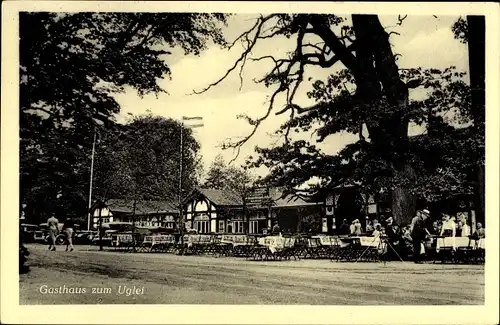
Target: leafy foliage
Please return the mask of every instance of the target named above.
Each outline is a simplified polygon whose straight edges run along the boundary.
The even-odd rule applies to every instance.
[[[96,195],[104,200],[111,198],[125,198],[145,200],[170,200],[176,203],[179,193],[180,151],[180,138],[181,126],[179,122],[166,118],[147,115],[145,116],[135,117],[128,123],[112,133],[104,134],[96,151],[96,179],[95,183]],[[192,137],[192,130],[183,128],[183,169],[182,180],[184,196],[197,184],[201,165],[198,154],[201,145]]]
[[[467,22],[463,17],[459,17],[459,19],[454,23],[452,27],[452,31],[454,34],[455,38],[459,40],[463,43],[466,44],[468,41],[468,35]]]
[[[20,166],[21,202],[27,203],[27,219],[37,220],[52,212],[60,214],[85,215],[86,206],[90,157],[94,128],[106,130],[114,127],[115,116],[121,109],[112,95],[131,87],[141,95],[167,91],[159,87],[158,80],[170,76],[168,61],[169,48],[180,47],[187,54],[197,55],[206,48],[209,41],[224,46],[221,28],[226,22],[226,14],[169,13],[70,13],[22,12],[20,18]]]
[[[469,155],[464,155],[466,149],[470,147],[470,143],[457,142],[456,135],[458,131],[444,120],[443,116],[452,113],[453,118],[450,122],[466,124],[471,123],[469,87],[463,82],[464,73],[451,67],[444,70],[420,68],[400,71],[403,81],[418,79],[428,91],[428,96],[424,99],[409,102],[405,118],[418,125],[429,123],[429,131],[431,136],[421,136],[413,138],[397,151],[389,152],[383,144],[380,146],[363,138],[354,143],[348,145],[333,156],[322,153],[316,146],[303,140],[293,141],[274,148],[257,148],[260,157],[250,163],[250,167],[257,167],[263,164],[271,170],[270,175],[262,181],[295,188],[299,187],[314,177],[320,177],[320,183],[311,187],[313,191],[346,183],[360,183],[374,191],[399,185],[413,188],[415,193],[423,194],[427,199],[432,197],[431,191],[422,192],[422,188],[432,184],[443,192],[442,187],[455,186],[454,190],[464,182],[464,174],[472,162],[463,162]],[[316,134],[318,142],[326,141],[328,136],[341,132],[355,133],[359,131],[359,120],[378,119],[389,111],[391,106],[383,102],[376,106],[371,107],[369,114],[356,104],[352,93],[347,90],[355,87],[350,72],[344,69],[328,78],[326,82],[319,80],[315,81],[309,94],[317,103],[314,108],[305,113],[286,122],[276,133],[283,134],[290,126],[294,132],[312,132]],[[421,177],[416,183],[409,179],[394,177],[391,161],[395,161],[404,156],[418,172]],[[437,168],[448,169],[449,175],[461,173],[461,177],[443,178]],[[461,170],[451,173],[449,164],[457,163],[453,168]]]
[[[393,210],[397,218],[409,218],[416,194],[432,199],[432,195],[465,190],[467,170],[472,161],[465,155],[468,143],[463,141],[453,144],[460,132],[451,123],[466,126],[474,121],[470,87],[463,81],[464,73],[452,67],[443,70],[418,68],[401,70],[397,65],[397,58],[389,41],[390,35],[382,26],[376,15],[352,15],[352,25],[347,25],[345,19],[332,15],[295,14],[291,15],[272,14],[260,17],[254,26],[238,38],[246,45],[240,57],[221,79],[209,85],[203,92],[216,85],[239,66],[241,71],[247,60],[259,61],[268,60],[275,64],[258,82],[275,89],[270,97],[268,110],[262,118],[253,119],[243,116],[254,129],[248,136],[225,147],[238,147],[245,143],[274,109],[276,95],[286,94],[286,102],[283,108],[277,110],[276,115],[288,113],[290,117],[276,133],[283,137],[283,144],[273,148],[256,148],[260,157],[249,162],[250,167],[267,166],[272,172],[263,181],[287,187],[289,192],[301,193],[300,188],[314,177],[320,178],[319,184],[311,186],[308,192],[316,192],[346,183],[362,184],[374,193],[383,188],[392,190]],[[333,74],[325,80],[312,80],[312,90],[307,95],[316,102],[312,107],[301,107],[294,102],[297,90],[305,81],[305,71],[309,65],[328,69],[340,61],[346,68]],[[293,131],[297,133],[307,132],[317,136],[317,142],[326,141],[330,135],[345,132],[359,135],[359,140],[347,146],[334,155],[323,154],[314,144],[293,138]],[[252,50],[256,43],[279,36],[297,39],[296,49],[283,57],[265,56],[256,58],[252,56]],[[427,127],[426,140],[408,138],[409,123]],[[420,86],[426,93],[424,99],[411,101],[410,92]],[[399,16],[397,25],[401,25],[406,17]],[[428,182],[432,182],[439,190],[429,188]]]
[[[245,169],[235,167],[226,163],[221,155],[217,155],[207,173],[203,187],[211,189],[230,190],[243,195],[251,188],[254,181],[254,179],[250,173]]]

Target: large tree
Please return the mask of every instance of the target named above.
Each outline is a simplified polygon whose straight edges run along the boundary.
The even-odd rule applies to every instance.
[[[26,217],[34,221],[52,212],[81,215],[85,211],[90,167],[90,157],[94,128],[108,129],[114,126],[114,118],[121,108],[112,95],[130,88],[134,89],[140,94],[167,92],[158,85],[158,80],[171,76],[168,61],[169,49],[176,47],[183,49],[186,54],[197,55],[207,47],[207,42],[224,43],[220,28],[225,24],[225,15],[202,13],[73,13],[23,12],[20,17],[20,202],[27,204]]]
[[[176,202],[179,196],[180,158],[180,143],[181,129],[183,133],[182,182],[182,196],[189,192],[198,184],[201,170],[201,162],[198,153],[201,146],[192,135],[192,129],[182,128],[180,122],[167,118],[150,115],[133,117],[127,124],[108,132],[102,132],[101,139],[96,147],[94,185],[96,197],[104,201],[110,198],[120,199],[165,200]]]
[[[246,118],[254,128],[247,138],[229,144],[225,147],[239,147],[248,140],[263,121],[275,110],[277,114],[289,114],[290,118],[278,131],[284,138],[283,145],[271,149],[257,148],[260,155],[254,165],[266,164],[271,170],[271,175],[266,179],[285,186],[292,191],[313,177],[319,177],[321,181],[314,191],[329,189],[347,182],[361,181],[364,186],[374,192],[388,188],[392,195],[392,212],[397,222],[407,222],[414,214],[417,196],[414,184],[419,183],[419,171],[425,170],[434,172],[446,159],[446,155],[441,155],[427,164],[417,155],[414,147],[418,141],[411,140],[408,135],[409,123],[427,124],[430,136],[437,138],[442,120],[443,111],[453,109],[453,105],[467,105],[468,86],[462,81],[463,74],[452,67],[445,70],[415,68],[403,70],[398,68],[397,59],[389,41],[390,33],[384,29],[376,15],[352,15],[350,25],[345,18],[333,15],[299,14],[272,14],[259,17],[254,26],[239,37],[245,48],[240,57],[223,77],[201,91],[207,91],[221,82],[232,71],[241,71],[246,62],[268,60],[274,65],[271,69],[259,82],[273,88],[267,113],[259,119]],[[359,140],[345,148],[337,155],[325,155],[314,145],[302,140],[293,141],[289,131],[313,131],[321,142],[332,134],[345,131],[359,135]],[[305,71],[311,66],[332,69],[340,62],[346,69],[334,70],[328,79],[313,81],[313,89],[308,95],[318,103],[310,107],[301,107],[294,102],[298,88],[305,82]],[[252,57],[252,51],[257,43],[280,36],[296,39],[296,48],[285,57],[276,57],[271,54],[261,57]],[[426,100],[415,102],[409,101],[409,90],[421,86],[428,88],[430,95]],[[277,96],[282,93],[286,96],[286,104],[277,110],[274,106]],[[400,16],[397,24],[402,24],[405,18]]]

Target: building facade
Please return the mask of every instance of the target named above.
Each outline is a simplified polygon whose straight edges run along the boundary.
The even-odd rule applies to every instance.
[[[320,214],[323,209],[323,202],[307,202],[298,198],[282,197],[282,192],[276,189],[269,189],[266,195],[259,198],[248,199],[245,203],[243,197],[231,191],[206,189],[199,188],[193,191],[184,204],[185,224],[186,230],[194,230],[200,233],[263,234],[269,232],[274,224],[278,223],[281,229],[290,232],[295,232],[299,231],[302,216],[312,213]]]
[[[160,227],[174,230],[179,213],[174,202],[164,201],[155,201],[137,200],[135,203],[135,214],[134,211],[134,200],[113,199],[101,204],[99,208],[93,208],[93,228],[97,229],[99,225],[99,218],[102,218],[102,223],[127,222],[131,222],[135,221],[135,224],[140,227]]]

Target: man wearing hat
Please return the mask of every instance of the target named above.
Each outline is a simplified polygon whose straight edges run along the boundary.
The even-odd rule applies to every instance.
[[[421,262],[420,258],[421,248],[422,243],[429,234],[428,229],[427,231],[426,221],[430,214],[429,210],[425,209],[422,211],[417,211],[417,215],[413,219],[411,225],[410,230],[413,246],[413,254],[415,263],[419,263]]]

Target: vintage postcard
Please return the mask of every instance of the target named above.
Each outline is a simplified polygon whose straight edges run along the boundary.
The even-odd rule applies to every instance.
[[[2,10],[2,323],[45,323],[350,324],[493,324],[498,323],[498,209],[499,5],[489,3],[204,2],[5,1]]]

